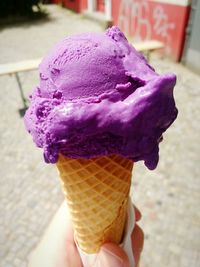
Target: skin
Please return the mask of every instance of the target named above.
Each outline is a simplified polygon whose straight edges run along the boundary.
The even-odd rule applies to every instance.
[[[29,267],[83,267],[81,260],[74,241],[74,237],[72,225],[66,203],[63,203],[56,214],[45,233],[41,241],[32,254],[30,258]],[[129,263],[128,258],[124,250],[117,245],[112,243],[105,243],[101,248],[98,254],[97,259],[96,266],[91,267],[132,267]],[[140,227],[136,224],[134,229],[132,233],[132,246],[134,258],[135,258],[136,266],[138,266],[139,259],[143,246],[144,236],[143,232]],[[141,214],[137,208],[135,208],[135,213],[136,221],[140,220]]]

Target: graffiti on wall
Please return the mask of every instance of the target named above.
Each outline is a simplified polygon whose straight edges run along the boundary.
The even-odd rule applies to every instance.
[[[168,15],[162,5],[157,4],[152,11],[147,0],[121,0],[119,9],[118,24],[121,29],[128,35],[134,36],[134,40],[138,41],[151,39],[155,36],[160,39],[162,39],[165,44],[165,51],[168,55],[171,51],[171,41],[172,43],[171,33],[175,28],[175,23],[170,21]]]
[[[162,6],[158,5],[157,5],[153,11],[153,17],[154,21],[153,30],[155,31],[156,35],[161,36],[164,40],[166,44],[166,53],[169,54],[170,54],[171,50],[171,44],[172,40],[171,39],[170,30],[174,30],[175,28],[175,23],[169,21],[168,17],[164,10]]]
[[[123,29],[123,32],[124,30],[126,34],[134,35],[134,39],[138,40],[145,39],[150,39],[151,37],[151,26],[148,19],[149,9],[147,1],[140,1],[126,0],[122,0],[120,4],[118,22],[119,27]],[[142,35],[140,33],[144,32]]]

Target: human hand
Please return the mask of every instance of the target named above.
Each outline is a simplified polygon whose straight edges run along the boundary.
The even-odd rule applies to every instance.
[[[54,218],[41,241],[31,256],[30,259],[29,267],[83,267],[76,245],[74,241],[74,237],[72,225],[70,218],[68,209],[66,203],[64,202],[56,214]],[[128,260],[128,257],[123,249],[117,245],[113,243],[106,243],[101,247],[100,251],[97,256],[97,266],[93,267],[131,267]],[[140,256],[142,250],[144,237],[143,232],[140,227],[136,224],[132,233],[132,247],[136,265],[138,264]],[[135,216],[137,222],[141,217],[141,215],[137,208],[135,208]]]

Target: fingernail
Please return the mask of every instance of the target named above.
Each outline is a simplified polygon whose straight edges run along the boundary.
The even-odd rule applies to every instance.
[[[102,248],[101,251],[99,260],[101,264],[101,266],[111,266],[120,267],[124,267],[124,263],[123,260],[112,252],[104,248]]]

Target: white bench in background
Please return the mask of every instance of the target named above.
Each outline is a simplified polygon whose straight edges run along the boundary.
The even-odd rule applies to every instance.
[[[29,60],[13,63],[0,64],[0,75],[16,74],[20,72],[30,71],[38,68],[39,65],[41,61],[41,57],[40,59]]]
[[[150,57],[150,53],[157,50],[164,48],[164,44],[161,42],[157,40],[149,40],[145,41],[132,43],[136,50],[140,52],[148,54],[147,55],[147,58],[149,61]]]
[[[22,116],[23,112],[27,109],[27,101],[24,95],[24,94],[20,80],[19,73],[33,70],[37,69],[42,59],[38,58],[39,59],[28,60],[15,63],[0,64],[0,76],[5,75],[15,75],[16,80],[19,88],[21,97],[23,104],[23,109],[20,110]],[[162,42],[155,40],[148,40],[150,41],[145,41],[138,43],[133,43],[134,47],[140,52],[147,53],[147,59],[149,59],[150,52],[160,49],[164,47],[164,45]]]
[[[5,75],[14,75],[16,79],[19,89],[21,98],[23,103],[23,107],[24,108],[20,109],[20,115],[23,115],[25,111],[27,108],[27,101],[24,95],[24,93],[22,87],[22,86],[19,75],[20,72],[24,72],[33,70],[37,69],[41,61],[41,58],[37,59],[31,60],[29,60],[13,63],[0,64],[0,76]]]

